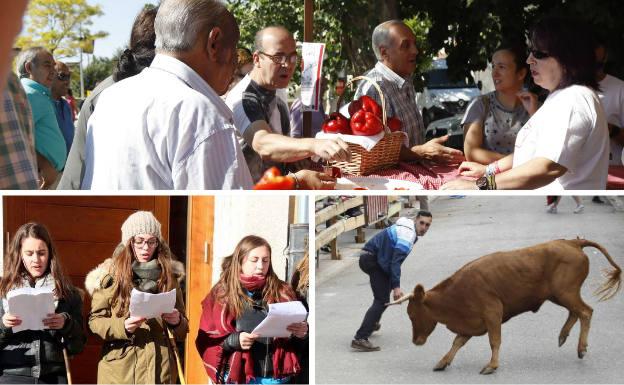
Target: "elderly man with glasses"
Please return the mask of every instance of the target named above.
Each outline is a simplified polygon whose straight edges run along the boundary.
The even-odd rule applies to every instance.
[[[75,127],[74,126],[72,110],[68,102],[63,97],[67,95],[69,87],[71,74],[68,66],[64,62],[57,61],[55,65],[56,75],[52,82],[51,89],[52,100],[54,104],[57,121],[60,129],[65,141],[67,152],[68,154],[71,147],[73,139]]]
[[[51,97],[50,87],[56,75],[55,62],[50,52],[41,47],[34,47],[21,52],[17,59],[17,68],[21,83],[27,95],[33,115],[35,138],[35,147],[39,172],[42,179],[41,184],[43,188],[48,188],[53,184],[64,167],[67,155],[66,144],[57,121]]]
[[[276,90],[286,88],[294,73],[298,60],[295,41],[291,33],[282,27],[267,27],[256,33],[253,57],[253,70],[228,93],[226,102],[233,112],[236,126],[239,132],[244,155],[254,180],[259,180],[265,170],[272,166],[276,166],[285,172],[289,167],[283,163],[291,163],[315,156],[328,160],[346,161],[349,157],[348,145],[342,139],[324,140],[309,138],[290,138],[289,109],[285,101],[276,96]],[[330,180],[318,180],[318,185],[331,184]],[[320,174],[321,179],[326,177]]]

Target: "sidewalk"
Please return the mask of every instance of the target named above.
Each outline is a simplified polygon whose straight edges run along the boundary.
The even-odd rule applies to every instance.
[[[331,260],[331,253],[319,251],[319,257],[318,268],[316,268],[316,286],[322,285],[326,281],[331,279],[345,270],[352,266],[357,266],[359,252],[365,243],[356,243],[355,240],[356,231],[351,231],[341,234],[338,238],[338,249],[342,259],[338,260]],[[373,226],[364,228],[366,241],[370,240],[371,238],[384,229],[377,229]],[[416,215],[420,208],[416,207],[414,208],[402,209],[399,215],[411,217]],[[429,203],[430,207],[440,196],[429,196]],[[390,218],[391,223],[394,223],[398,217]],[[417,201],[414,206],[419,206]]]

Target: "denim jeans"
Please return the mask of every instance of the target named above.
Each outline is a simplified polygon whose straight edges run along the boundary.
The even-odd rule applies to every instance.
[[[378,264],[376,255],[366,251],[362,251],[360,255],[359,262],[360,267],[369,277],[371,289],[373,293],[373,302],[366,312],[362,323],[355,336],[356,339],[367,339],[373,332],[376,323],[380,322],[381,317],[386,308],[385,303],[389,302],[391,290],[390,279],[389,275],[382,270]]]

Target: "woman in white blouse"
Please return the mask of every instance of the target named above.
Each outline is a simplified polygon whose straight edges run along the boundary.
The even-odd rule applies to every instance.
[[[519,96],[528,111],[536,111],[519,132],[515,144],[514,153],[486,166],[475,162],[464,162],[460,167],[460,175],[480,178],[475,181],[457,180],[448,183],[442,187],[448,189],[525,189],[544,188],[550,190],[572,189],[605,190],[608,170],[609,140],[606,118],[596,92],[598,86],[595,75],[595,56],[590,31],[580,23],[563,18],[546,18],[537,23],[530,32],[531,49],[527,60],[535,83],[551,92],[544,103],[538,110],[536,96],[521,92]]]

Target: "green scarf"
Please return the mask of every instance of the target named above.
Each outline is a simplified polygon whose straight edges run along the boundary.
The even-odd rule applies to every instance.
[[[147,262],[139,262],[135,260],[132,264],[133,276],[133,282],[136,289],[140,291],[154,294],[159,292],[157,282],[161,274],[161,269],[157,259],[153,259]]]

